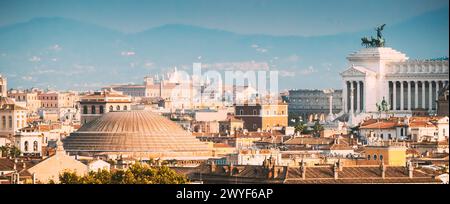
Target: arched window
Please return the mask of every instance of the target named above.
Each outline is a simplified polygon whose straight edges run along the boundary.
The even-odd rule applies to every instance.
[[[12,128],[13,124],[12,120],[12,116],[10,116],[8,117],[9,121],[9,128]]]
[[[120,106],[118,105],[117,104],[116,110],[119,111],[120,110]]]
[[[83,106],[83,114],[87,114],[88,112],[87,106],[85,106],[87,105]]]
[[[26,151],[27,153],[28,149],[28,141],[25,141],[24,144],[24,151]]]
[[[383,160],[383,155],[380,154],[379,157],[380,160]]]
[[[373,155],[373,159],[376,160],[377,159],[377,155]]]
[[[369,154],[367,157],[367,160],[370,160],[371,156]]]
[[[96,108],[93,104],[91,107],[91,114],[96,114]]]
[[[34,152],[38,151],[38,143],[39,142],[35,141],[33,143],[33,150]]]
[[[112,104],[109,108],[110,113],[112,110],[113,112],[113,108]]]
[[[123,110],[124,108],[125,112],[127,110],[127,106],[124,106]]]
[[[102,104],[100,107],[99,105],[99,113],[102,114],[104,113],[104,108]]]

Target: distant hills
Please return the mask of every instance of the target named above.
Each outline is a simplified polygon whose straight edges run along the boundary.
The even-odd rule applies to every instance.
[[[341,83],[338,74],[346,68],[346,57],[349,53],[361,49],[360,38],[364,36],[376,35],[373,29],[352,33],[343,33],[335,35],[307,37],[297,36],[245,35],[230,32],[187,25],[173,24],[153,28],[137,33],[127,34],[96,25],[63,18],[55,17],[53,18],[38,18],[22,23],[0,27],[0,73],[8,77],[9,87],[16,87],[26,88],[34,86],[62,89],[82,90],[95,89],[107,84],[118,83],[141,83],[145,75],[159,73],[175,66],[182,70],[191,71],[192,62],[202,62],[212,68],[230,64],[238,69],[247,70],[244,65],[252,64],[263,69],[268,66],[272,69],[280,70],[280,88],[324,88],[328,87],[339,88]],[[386,26],[384,33],[388,46],[405,53],[411,58],[429,59],[448,56],[449,48],[448,8],[420,15],[398,24]]]

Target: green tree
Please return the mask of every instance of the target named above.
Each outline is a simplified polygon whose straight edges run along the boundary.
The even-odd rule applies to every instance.
[[[298,133],[302,134],[306,133],[307,127],[308,129],[307,125],[302,122],[298,122],[294,127],[294,130],[296,134]]]
[[[19,157],[21,153],[19,149],[17,147],[13,146],[12,147],[8,146],[2,146],[0,147],[1,155],[2,157],[6,157],[10,156],[16,158],[14,157]]]
[[[322,132],[324,129],[324,127],[320,124],[318,120],[316,120],[315,123],[312,128],[313,129],[312,133],[313,131],[313,136],[316,137],[320,137],[321,130]]]
[[[61,184],[183,184],[188,182],[188,179],[183,175],[177,173],[168,167],[167,166],[155,167],[150,167],[149,165],[137,163],[131,166],[126,170],[119,170],[112,172],[107,171],[103,170],[96,172],[90,172],[84,176],[77,176],[75,172],[63,172],[59,177]]]

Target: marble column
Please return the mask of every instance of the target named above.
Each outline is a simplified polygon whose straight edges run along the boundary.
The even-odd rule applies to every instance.
[[[348,104],[348,92],[347,94],[348,85],[347,81],[344,81],[343,92],[343,107],[344,113],[347,113],[348,111],[347,102]]]
[[[407,81],[408,91],[408,99],[407,97],[408,102],[407,100],[408,105],[408,109],[410,112],[411,108],[411,99],[412,101],[411,92],[411,81]]]
[[[350,113],[353,114],[354,112],[354,88],[353,81],[350,81]]]
[[[419,107],[418,104],[419,100],[418,98],[419,94],[418,89],[418,81],[414,81],[415,87],[415,108],[417,109]]]
[[[332,92],[329,96],[329,115],[332,116],[333,114],[332,110],[333,106],[333,94]]]
[[[421,82],[422,88],[421,87],[422,93],[422,106],[420,106],[424,109],[426,108],[425,103],[425,91],[426,93],[425,81],[423,81]]]
[[[357,83],[357,103],[356,112],[359,112],[357,113],[361,112],[360,102],[361,98],[361,90],[360,81],[355,82]]]
[[[404,87],[404,81],[400,81],[400,110],[402,110],[403,112],[404,108],[404,90],[403,85]]]
[[[438,100],[438,98],[439,96],[438,97],[439,93],[438,93],[440,89],[440,81],[435,81],[436,85],[436,100]]]
[[[396,95],[396,83],[398,82],[394,81],[393,82],[393,106],[392,104],[393,110],[397,110],[397,106]]]
[[[432,111],[433,107],[433,99],[432,101],[433,97],[432,98],[433,94],[432,87],[433,89],[432,82],[432,81],[427,82],[429,83],[429,111]]]

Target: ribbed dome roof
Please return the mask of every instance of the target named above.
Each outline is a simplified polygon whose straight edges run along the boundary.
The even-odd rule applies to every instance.
[[[177,124],[164,117],[158,115],[149,111],[132,111],[128,112],[110,112],[84,125],[77,131],[73,133],[64,140],[64,148],[68,151],[110,152],[150,152],[154,153],[169,152],[176,152],[180,151],[185,152],[208,151],[208,145],[199,141],[187,131],[183,129]]]

